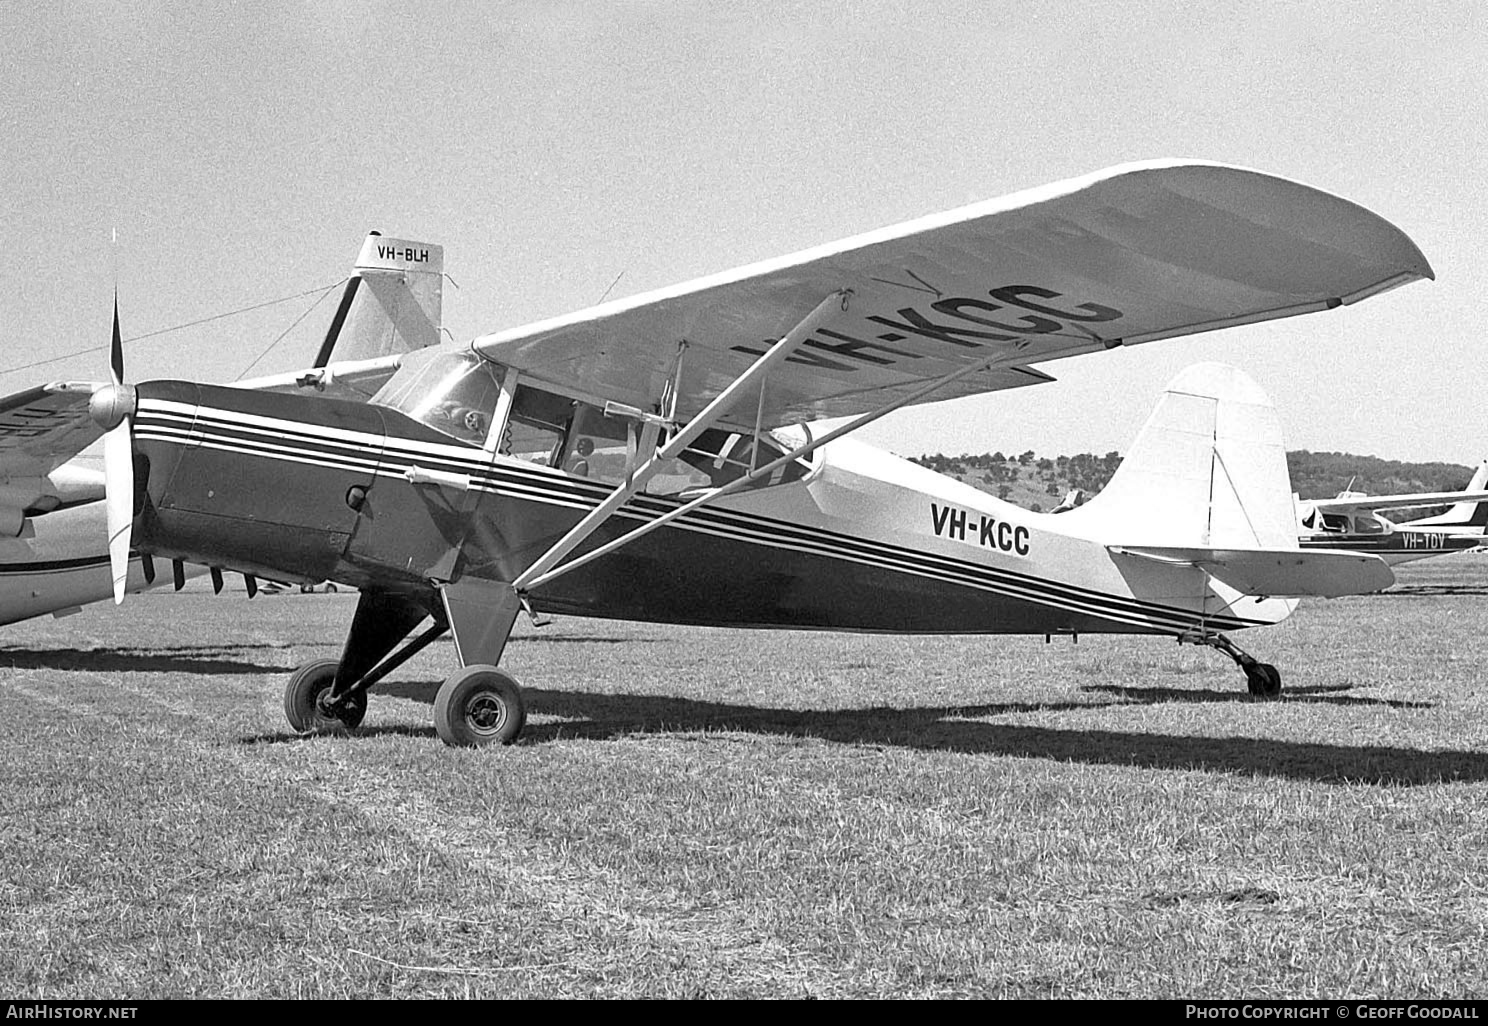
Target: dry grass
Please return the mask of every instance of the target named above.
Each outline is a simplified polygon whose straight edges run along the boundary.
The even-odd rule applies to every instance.
[[[514,640],[506,664],[527,685],[532,713],[523,743],[507,750],[454,751],[437,743],[428,720],[435,686],[455,663],[450,645],[435,645],[383,686],[358,737],[293,738],[279,711],[283,671],[302,659],[337,654],[355,597],[146,595],[127,607],[7,628],[0,674],[0,991],[26,997],[824,996],[1342,997],[1481,996],[1488,874],[1482,810],[1488,797],[1488,694],[1478,683],[1488,650],[1488,557],[1458,556],[1402,568],[1403,588],[1382,596],[1310,604],[1284,626],[1237,636],[1254,654],[1281,665],[1289,691],[1279,703],[1249,701],[1239,674],[1223,656],[1154,639],[912,638],[720,631],[567,620]]]

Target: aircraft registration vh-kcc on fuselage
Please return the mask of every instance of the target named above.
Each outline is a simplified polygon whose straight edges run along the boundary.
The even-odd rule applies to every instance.
[[[438,734],[452,745],[512,741],[526,718],[520,687],[497,666],[519,611],[694,624],[931,633],[1149,633],[1217,646],[1241,664],[1253,693],[1277,694],[1280,674],[1237,649],[1223,632],[1282,620],[1301,596],[1376,591],[1394,578],[1376,556],[1299,550],[1281,435],[1267,397],[1237,370],[1202,364],[1173,381],[1110,486],[1090,504],[1056,516],[1031,513],[843,436],[896,407],[1052,381],[1034,364],[1190,333],[1339,307],[1433,273],[1414,243],[1381,217],[1326,192],[1260,173],[1205,162],[1157,161],[1116,168],[460,344],[389,358],[398,369],[368,404],[315,394],[330,369],[296,378],[304,394],[253,392],[183,381],[125,382],[117,346],[113,385],[48,385],[48,409],[59,426],[89,420],[104,432],[114,558],[140,551],[286,580],[339,580],[362,591],[341,658],[302,665],[286,686],[286,715],[298,730],[358,725],[371,687],[434,638],[451,631],[462,667],[440,686],[433,713]],[[831,431],[806,425],[834,416],[852,419]]]

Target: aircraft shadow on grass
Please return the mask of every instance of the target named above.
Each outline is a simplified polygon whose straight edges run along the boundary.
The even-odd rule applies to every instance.
[[[1036,758],[1083,763],[1250,774],[1323,782],[1406,786],[1488,780],[1488,754],[1471,751],[1427,751],[1385,746],[1347,746],[1256,738],[1221,738],[982,722],[992,716],[1099,709],[1088,702],[998,704],[910,709],[792,710],[708,702],[676,697],[623,695],[527,689],[529,717],[561,716],[562,722],[528,722],[525,743],[570,739],[604,740],[632,734],[734,731],[817,739],[848,744]],[[1248,694],[1157,688],[1092,687],[1141,701],[1250,702]],[[1289,702],[1321,702],[1416,708],[1424,704],[1315,695],[1333,688],[1295,689]],[[439,682],[400,682],[375,688],[375,692],[432,704]],[[372,727],[362,733],[430,734],[430,728]],[[289,737],[249,739],[258,742]]]
[[[1089,685],[1079,689],[1085,692],[1106,693],[1137,703],[1155,704],[1161,702],[1214,703],[1250,702],[1250,695],[1231,690],[1191,689],[1156,687],[1137,687],[1117,685]],[[1396,709],[1430,709],[1435,703],[1392,699],[1362,698],[1332,693],[1350,690],[1349,685],[1316,685],[1287,688],[1287,701],[1344,706],[1375,706]]]
[[[211,645],[86,650],[72,649],[0,648],[0,673],[7,669],[46,669],[93,672],[146,672],[215,675],[283,673],[283,663],[264,664],[231,658],[227,655],[247,649],[288,647],[271,644],[225,646]]]
[[[1456,584],[1426,585],[1418,585],[1396,586],[1370,597],[1397,598],[1406,598],[1430,596],[1479,596],[1488,595],[1488,584]]]

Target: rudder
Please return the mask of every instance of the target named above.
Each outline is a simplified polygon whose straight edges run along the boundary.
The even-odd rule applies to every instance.
[[[1189,367],[1172,380],[1108,486],[1084,505],[1060,516],[1099,527],[1099,534],[1129,545],[1187,546],[1220,549],[1297,549],[1296,523],[1280,422],[1269,399],[1256,383],[1236,368],[1215,362]]]

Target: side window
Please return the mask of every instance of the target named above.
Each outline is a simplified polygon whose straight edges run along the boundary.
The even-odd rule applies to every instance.
[[[570,474],[610,483],[618,483],[624,479],[631,462],[634,444],[631,439],[631,426],[629,421],[607,417],[597,407],[578,402],[561,468]]]
[[[757,455],[753,435],[710,428],[706,431],[667,468],[649,483],[647,490],[659,494],[686,494],[697,490],[721,487],[780,458],[785,452],[768,440],[761,440]],[[811,471],[805,460],[797,459],[778,468],[748,487],[759,488],[800,480]]]
[[[519,384],[517,388],[499,452],[537,465],[556,466],[574,414],[574,401],[544,390]]]

